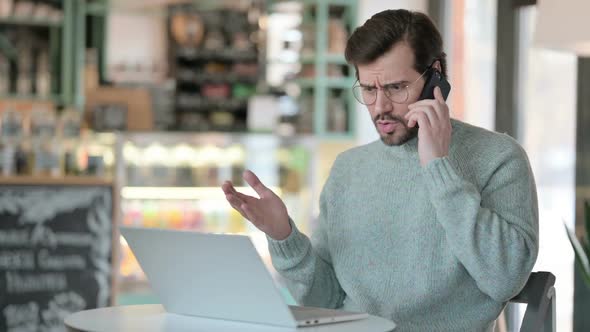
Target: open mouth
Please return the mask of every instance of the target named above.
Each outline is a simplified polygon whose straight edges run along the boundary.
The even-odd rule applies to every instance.
[[[376,122],[379,131],[384,134],[389,134],[393,132],[399,125],[399,121],[380,120]]]

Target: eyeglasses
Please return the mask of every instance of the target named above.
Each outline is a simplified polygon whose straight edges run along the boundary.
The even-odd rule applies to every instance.
[[[380,88],[373,86],[362,86],[358,80],[355,83],[352,89],[354,96],[358,102],[364,105],[371,105],[375,103],[377,99],[377,94],[379,89],[383,90],[384,95],[390,100],[395,103],[402,104],[408,100],[409,96],[409,88],[413,85],[429,71],[432,67],[428,67],[414,82],[408,84],[406,83],[397,83],[387,84]]]

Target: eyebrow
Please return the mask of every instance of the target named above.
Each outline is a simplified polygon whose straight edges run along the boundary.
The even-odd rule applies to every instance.
[[[402,81],[397,81],[389,83],[383,84],[381,85],[384,86],[398,85],[411,83],[409,81],[405,80],[400,80]],[[375,85],[373,84],[366,84],[359,82],[359,84],[361,87],[370,88],[375,88]]]

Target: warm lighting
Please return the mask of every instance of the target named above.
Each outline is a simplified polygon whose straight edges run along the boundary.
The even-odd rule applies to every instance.
[[[579,56],[590,56],[590,28],[588,24],[588,16],[590,12],[590,0],[537,0],[538,12],[534,41],[535,46],[561,51],[570,52],[574,53]]]
[[[164,146],[158,143],[153,143],[143,150],[142,161],[148,165],[161,164],[170,164],[169,156],[168,151]]]
[[[225,200],[225,195],[220,187],[123,187],[121,190],[121,194],[122,198],[131,200],[136,199],[140,200],[144,199],[163,200]],[[258,197],[258,196],[252,188],[248,187],[236,187],[236,190],[247,195]],[[269,187],[273,192],[280,196],[281,196],[281,192],[280,188],[274,187]]]

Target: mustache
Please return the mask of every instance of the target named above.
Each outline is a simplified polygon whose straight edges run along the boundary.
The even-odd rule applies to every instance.
[[[404,125],[406,124],[404,119],[400,116],[392,114],[382,114],[375,116],[373,119],[374,122],[376,122],[380,120],[385,121],[396,121]]]

